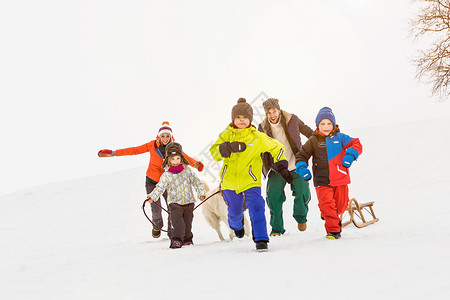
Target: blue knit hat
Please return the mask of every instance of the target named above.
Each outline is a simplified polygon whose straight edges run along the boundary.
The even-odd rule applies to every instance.
[[[334,128],[335,126],[336,128],[336,122],[335,117],[330,107],[324,107],[320,109],[315,121],[317,128],[319,124],[323,119],[329,119],[332,123]]]

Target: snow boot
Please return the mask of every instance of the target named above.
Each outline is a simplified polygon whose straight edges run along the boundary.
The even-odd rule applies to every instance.
[[[245,234],[245,231],[243,227],[242,229],[238,230],[234,230],[235,234],[237,238],[243,238]]]
[[[326,238],[328,239],[335,240],[341,238],[341,234],[338,232],[331,232],[327,234]]]
[[[301,231],[305,231],[307,227],[307,223],[306,222],[304,223],[298,223],[298,230]]]
[[[192,239],[188,239],[183,241],[183,246],[193,245],[193,243]]]
[[[272,233],[269,235],[272,237],[281,236],[281,234],[276,232]]]
[[[182,246],[182,245],[181,241],[177,240],[173,240],[171,243],[170,248],[174,249],[181,248]]]
[[[152,237],[155,238],[159,238],[161,234],[161,231],[157,229],[152,229]]]
[[[257,241],[255,242],[256,250],[256,251],[261,252],[269,251],[268,250],[268,241],[267,241],[261,240],[263,241]]]

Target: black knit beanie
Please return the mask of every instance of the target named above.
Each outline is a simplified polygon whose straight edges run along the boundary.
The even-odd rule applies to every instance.
[[[232,117],[232,124],[236,118],[240,115],[244,116],[249,119],[251,124],[253,117],[253,110],[251,106],[247,103],[245,98],[239,98],[236,105],[232,107],[231,119]]]

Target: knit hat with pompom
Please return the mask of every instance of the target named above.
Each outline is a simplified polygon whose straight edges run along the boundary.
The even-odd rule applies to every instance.
[[[245,98],[239,98],[236,105],[232,108],[231,116],[232,122],[240,115],[244,116],[249,119],[251,124],[253,117],[253,110],[251,106],[247,103]]]
[[[167,133],[171,136],[173,135],[172,130],[168,121],[164,121],[162,124],[162,125],[158,132],[158,137],[160,137],[163,133]]]

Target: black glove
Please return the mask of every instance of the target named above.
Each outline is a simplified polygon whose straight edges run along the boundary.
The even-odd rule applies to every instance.
[[[219,152],[221,153],[222,157],[226,158],[230,157],[231,153],[243,152],[246,148],[246,144],[242,142],[236,142],[238,141],[230,143],[231,142],[226,142],[222,143],[219,147]]]
[[[285,181],[290,184],[293,182],[293,176],[290,171],[286,168],[282,169],[281,168],[280,172],[279,172]]]
[[[287,160],[283,160],[275,163],[274,166],[275,169],[289,184],[292,183],[293,179],[293,175],[291,173],[288,169],[288,164]]]

